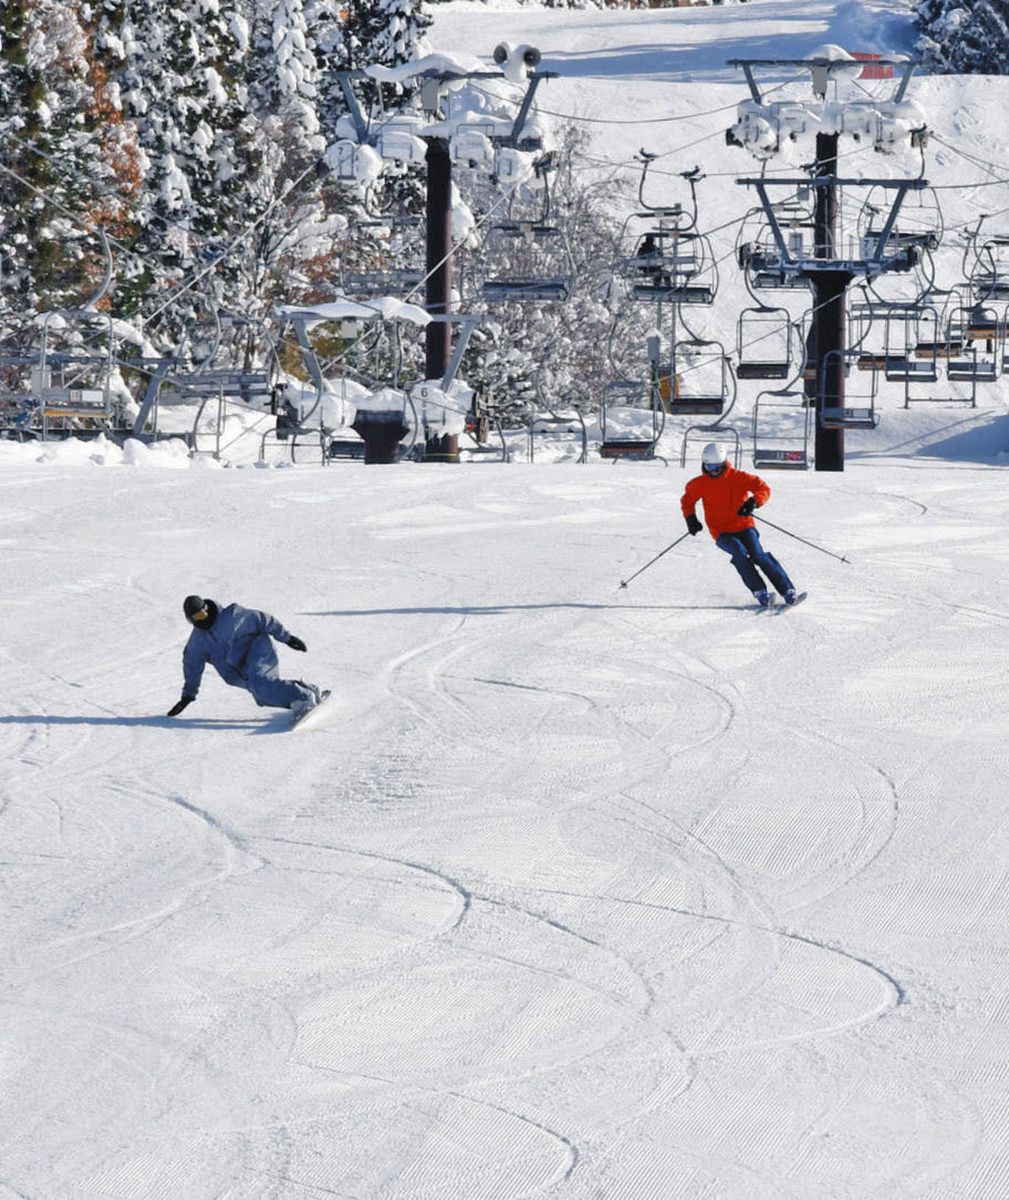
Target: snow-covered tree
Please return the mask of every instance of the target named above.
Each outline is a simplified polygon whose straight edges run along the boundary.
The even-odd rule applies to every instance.
[[[170,289],[197,266],[217,254],[239,233],[248,217],[247,183],[255,168],[252,146],[255,127],[246,107],[247,90],[244,77],[249,46],[248,24],[239,8],[218,0],[191,0],[180,5],[172,0],[132,0],[120,28],[123,58],[118,77],[124,115],[135,125],[143,157],[143,195],[135,251],[147,260],[147,270],[136,282],[134,303],[158,308]],[[166,310],[161,324],[172,327],[170,340],[178,334],[177,321],[185,321],[185,305]],[[226,263],[214,275],[219,280],[227,277]]]
[[[468,382],[519,421],[531,402],[555,408],[575,405],[587,411],[599,407],[607,382],[615,377],[611,354],[621,363],[639,364],[641,380],[647,380],[646,333],[653,316],[640,305],[619,310],[613,285],[614,252],[618,231],[611,216],[616,186],[603,180],[587,186],[577,168],[584,136],[569,128],[560,135],[551,184],[551,203],[547,223],[563,235],[553,239],[554,275],[572,274],[575,289],[567,302],[520,302],[489,305],[479,300],[479,276],[508,278],[522,249],[509,250],[509,239],[495,237],[492,226],[504,218],[536,217],[542,200],[534,194],[524,204],[486,215],[500,200],[500,193],[476,176],[471,205],[484,215],[485,243],[479,250],[464,255],[464,278],[470,294],[463,298],[466,311],[486,311],[489,321],[483,336],[475,339],[462,368]],[[572,257],[567,262],[562,237]]]
[[[395,66],[410,62],[426,52],[426,30],[432,25],[432,18],[425,0],[374,0],[373,8],[374,12],[371,36],[367,44],[367,49],[371,62],[389,66]]]
[[[314,298],[323,282],[336,271],[333,261],[335,237],[346,225],[340,200],[324,194],[316,169],[326,145],[319,114],[321,76],[319,55],[304,0],[260,1],[255,11],[248,71],[248,105],[254,128],[250,144],[256,167],[248,185],[247,215],[259,218],[255,233],[241,258],[244,274],[243,300],[262,314],[277,300],[297,301]]]
[[[100,224],[118,233],[137,179],[129,132],[117,118],[106,79],[97,60],[88,6],[56,0],[0,0],[0,137],[3,141],[3,169],[0,173],[0,306],[18,317],[42,308],[78,303],[91,292],[102,266],[93,229]]]
[[[1009,0],[920,0],[916,15],[916,26],[921,35],[916,46],[926,66],[943,73],[1009,74]]]
[[[317,158],[324,147],[317,108],[319,66],[303,0],[261,0],[257,14],[247,76],[251,107],[274,140],[282,139],[289,155]]]

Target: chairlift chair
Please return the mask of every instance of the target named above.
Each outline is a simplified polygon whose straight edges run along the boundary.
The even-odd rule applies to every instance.
[[[621,459],[636,461],[650,460],[657,457],[655,450],[664,425],[664,413],[644,386],[626,380],[609,384],[599,410],[599,419],[601,440],[599,451],[601,457],[615,461]],[[648,411],[650,422],[650,437],[638,429],[632,429],[626,424],[610,424],[610,413],[619,408],[644,415]],[[635,400],[643,400],[639,405]]]
[[[691,337],[674,342],[670,377],[671,383],[669,396],[664,398],[668,412],[672,415],[720,415],[735,392],[735,378],[723,344],[716,340]]]
[[[792,347],[795,327],[788,309],[758,306],[742,309],[737,322],[737,352],[736,377],[745,380],[786,380],[792,372]]]
[[[547,439],[558,436],[567,440],[574,435],[580,443],[580,451],[577,462],[584,463],[588,461],[588,431],[584,415],[578,407],[574,407],[567,414],[553,410],[539,412],[534,409],[530,415],[527,426],[528,454],[529,462],[535,461],[535,451],[537,436]]]
[[[31,370],[31,393],[38,406],[43,441],[57,428],[65,430],[84,422],[107,428],[113,416],[111,381],[115,366],[115,334],[111,315],[90,309],[52,310],[44,314],[40,324],[41,342],[37,363]],[[88,351],[89,339],[104,338],[105,348],[99,351]],[[84,348],[65,342],[67,335],[85,337]],[[57,343],[58,339],[65,343],[61,348]]]
[[[857,218],[857,226],[861,256],[865,259],[873,259],[880,250],[883,257],[891,257],[913,246],[929,252],[939,248],[944,230],[944,220],[937,194],[933,188],[922,188],[909,193],[903,200],[898,220],[890,229],[884,246],[880,248],[880,240],[886,230],[887,218],[891,209],[891,202],[883,188],[874,185],[867,192]]]
[[[489,303],[546,301],[551,302],[565,302],[570,299],[574,288],[575,263],[566,237],[559,227],[541,222],[523,221],[506,221],[494,225],[489,233],[488,256],[495,265],[502,261],[499,273],[484,280],[481,290],[482,298]]]
[[[756,291],[809,290],[808,281],[789,268],[762,207],[749,212],[740,227],[736,243],[736,256],[747,288],[759,303]],[[797,195],[772,204],[772,208],[780,233],[784,240],[789,258],[794,261],[812,256],[812,242],[815,226],[812,206],[808,198],[799,199]]]
[[[999,340],[1004,328],[1004,320],[990,307],[978,304],[954,308],[950,315],[947,338],[950,345],[962,347],[959,355],[951,353],[947,363],[948,379],[976,383],[994,382],[1001,372],[1003,353]]]
[[[632,255],[621,260],[620,269],[628,285],[630,297],[635,301],[666,302],[689,305],[711,305],[717,288],[717,272],[709,241],[704,235],[667,225],[653,219],[638,240]],[[652,214],[634,214],[634,218],[649,217]]]
[[[686,466],[688,444],[692,441],[708,441],[714,435],[721,440],[727,440],[731,442],[732,449],[730,456],[734,464],[738,467],[741,455],[741,441],[737,430],[731,426],[716,425],[694,425],[687,428],[682,439],[680,461],[681,468]]]
[[[752,418],[753,463],[755,470],[807,470],[813,465],[810,444],[813,406],[803,389],[790,385],[783,389],[759,391],[754,403]]]
[[[975,252],[976,258],[969,280],[973,294],[979,302],[1009,300],[1009,234],[999,234],[988,238]]]
[[[874,371],[869,374],[869,391],[854,397],[846,392],[843,403],[839,403],[840,396],[833,396],[830,403],[825,401],[817,413],[820,426],[825,429],[876,429],[879,420],[875,407],[878,373]],[[838,363],[842,377],[848,374],[847,368],[850,361],[859,355],[860,350],[834,349],[825,355],[821,364],[821,379],[825,382],[820,392],[826,397],[825,383],[829,367],[832,362]],[[855,398],[862,403],[849,403]]]
[[[905,409],[912,400],[923,398],[911,394],[911,387],[923,385],[930,387],[939,379],[939,349],[941,324],[938,312],[932,305],[916,303],[907,305],[893,305],[886,314],[885,351],[883,375],[886,381],[903,383]]]
[[[365,300],[379,296],[389,295],[399,298],[404,298],[416,294],[424,283],[424,271],[417,270],[393,270],[381,272],[344,272],[341,277],[340,286],[342,293],[350,298]]]
[[[357,254],[340,256],[339,294],[354,299],[365,300],[381,296],[407,298],[419,291],[425,278],[425,233],[420,216],[412,213],[381,210],[381,202],[374,191],[368,191],[373,207],[368,210],[371,215],[355,220],[352,227],[353,244],[357,246]]]

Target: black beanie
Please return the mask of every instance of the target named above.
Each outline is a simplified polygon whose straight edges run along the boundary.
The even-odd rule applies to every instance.
[[[206,630],[211,628],[215,622],[218,612],[218,607],[213,600],[203,598],[196,594],[185,597],[183,607],[186,618],[198,628]],[[203,609],[207,609],[207,616],[200,620],[193,620],[195,614]]]

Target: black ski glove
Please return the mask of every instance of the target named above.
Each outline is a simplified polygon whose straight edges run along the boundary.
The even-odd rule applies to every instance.
[[[304,652],[308,649],[304,641],[297,637],[292,635],[287,642],[287,644],[292,650]]]
[[[167,716],[174,717],[178,715],[190,704],[194,701],[195,697],[183,694],[180,700],[168,711]]]
[[[686,516],[686,522],[688,530],[691,536],[698,534],[703,528],[703,524],[698,518],[695,513],[691,513]]]
[[[759,506],[754,496],[750,496],[740,507],[737,512],[737,516],[744,517],[751,516],[754,510]]]

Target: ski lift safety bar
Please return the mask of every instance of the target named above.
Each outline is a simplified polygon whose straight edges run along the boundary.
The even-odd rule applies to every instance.
[[[877,186],[897,192],[890,213],[878,238],[875,254],[869,258],[848,261],[847,265],[859,272],[902,264],[906,255],[884,260],[882,254],[891,234],[907,191],[919,191],[929,187],[928,181],[923,179],[908,180],[845,178],[829,175],[768,180],[764,178],[743,178],[736,181],[738,185],[754,187],[759,196],[784,267],[801,266],[792,256],[787,246],[767,190],[768,185],[817,188],[854,186],[861,187]],[[811,270],[820,271],[837,269],[838,261],[830,259],[816,259],[802,265],[803,271]]]
[[[752,97],[757,104],[763,105],[764,101],[754,75],[754,69],[773,68],[807,69],[813,72],[815,91],[819,72],[825,89],[826,79],[832,69],[860,67],[866,65],[861,60],[829,58],[823,55],[804,59],[729,59],[727,65],[742,69]],[[882,57],[872,60],[872,67],[903,67],[904,71],[891,98],[894,103],[903,100],[915,69],[919,64],[919,60]]]

